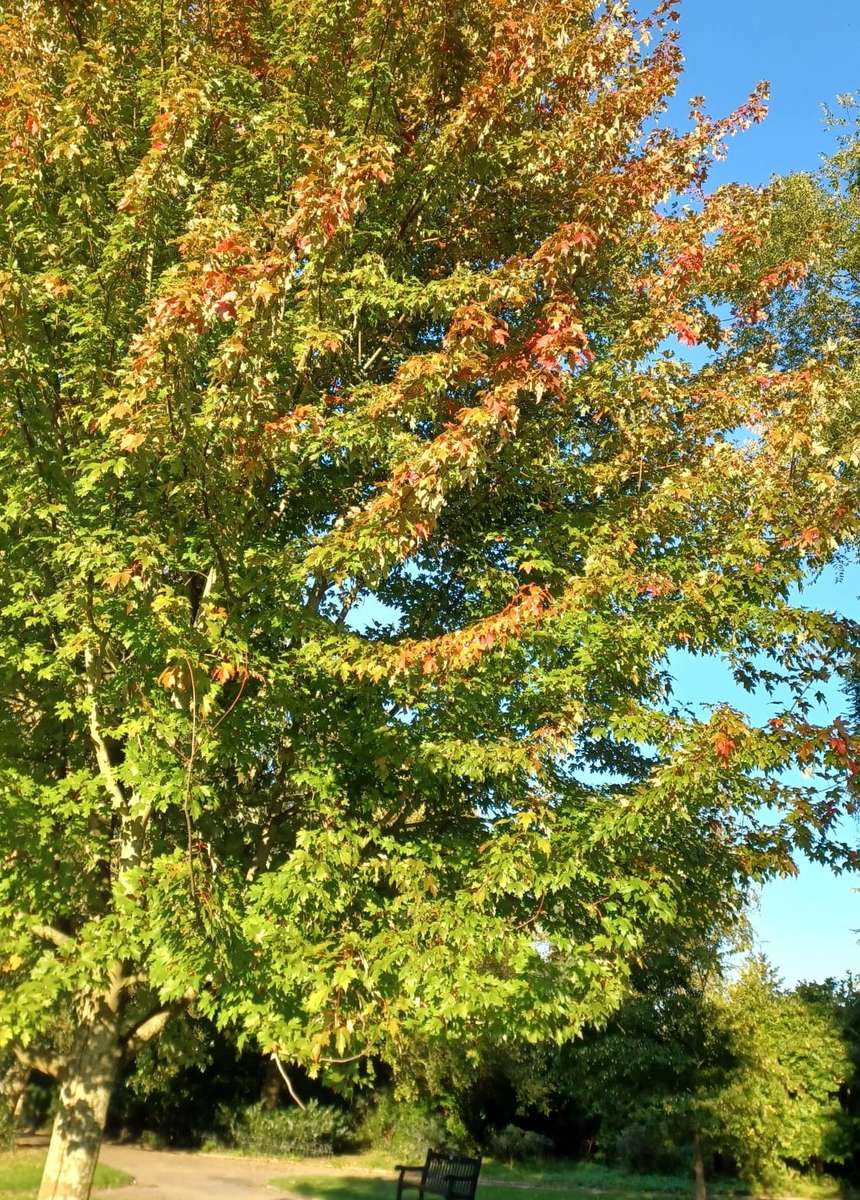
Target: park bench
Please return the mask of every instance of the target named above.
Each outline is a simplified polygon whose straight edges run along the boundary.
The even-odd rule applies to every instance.
[[[397,1200],[401,1200],[404,1189],[413,1188],[418,1190],[420,1200],[426,1195],[442,1196],[449,1200],[474,1200],[482,1159],[454,1155],[428,1150],[424,1166],[396,1166],[395,1170],[399,1172]]]

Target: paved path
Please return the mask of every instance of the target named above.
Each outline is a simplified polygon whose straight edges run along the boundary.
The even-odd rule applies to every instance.
[[[135,1184],[99,1193],[103,1200],[244,1200],[271,1200],[277,1196],[286,1197],[286,1193],[267,1185],[273,1177],[283,1177],[291,1172],[291,1166],[282,1162],[227,1156],[143,1150],[134,1146],[105,1144],[99,1160],[134,1176]]]

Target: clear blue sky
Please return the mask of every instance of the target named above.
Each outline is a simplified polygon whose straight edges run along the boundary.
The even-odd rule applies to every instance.
[[[817,168],[822,153],[834,145],[822,122],[822,104],[834,106],[838,94],[860,91],[860,3],[856,0],[822,0],[812,5],[806,0],[685,0],[682,6],[681,35],[687,70],[671,115],[676,122],[685,120],[689,96],[703,94],[711,114],[721,115],[737,106],[761,78],[771,83],[770,113],[765,123],[730,141],[727,162],[720,164],[712,179],[764,183],[774,174]],[[775,882],[764,887],[758,908],[752,915],[759,946],[770,957],[787,982],[860,971],[860,894],[860,876],[836,875],[814,864],[804,863],[797,878]],[[770,715],[766,704],[739,691],[718,665],[699,662],[678,667],[678,694],[700,704],[724,698],[760,721]],[[800,597],[801,603],[840,610],[860,620],[860,571],[855,566],[840,580],[830,571]],[[836,689],[829,689],[827,707],[832,717],[840,710],[841,698]],[[860,830],[854,822],[845,825],[845,838],[860,841]]]

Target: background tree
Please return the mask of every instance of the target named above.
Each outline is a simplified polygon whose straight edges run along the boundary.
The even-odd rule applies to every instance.
[[[712,1100],[714,1123],[719,1130],[719,1147],[733,1159],[744,1181],[771,1189],[785,1185],[787,1167],[816,1168],[843,1163],[850,1148],[848,1119],[839,1098],[851,1075],[850,1053],[832,1006],[806,993],[781,991],[773,971],[764,960],[753,960],[723,995],[719,1022],[728,1033],[736,1062]]]
[[[830,833],[856,749],[843,727],[814,728],[796,704],[758,729],[724,706],[700,721],[669,703],[668,652],[722,653],[743,682],[783,680],[797,696],[844,653],[844,624],[787,603],[791,582],[856,530],[856,432],[837,421],[849,366],[829,350],[795,368],[738,341],[774,290],[803,277],[804,263],[769,254],[770,195],[731,186],[705,196],[707,167],[727,136],[764,114],[761,88],[733,117],[711,121],[696,103],[685,133],[654,128],[681,70],[671,3],[640,22],[625,5],[378,2],[49,3],[7,3],[0,32],[0,398],[0,646],[1,1038],[24,1051],[71,1013],[70,1045],[54,1056],[60,1099],[40,1200],[86,1196],[116,1074],[187,1005],[265,1051],[348,1082],[375,1056],[397,1064],[423,1044],[453,1044],[468,1062],[489,1042],[566,1038],[619,1005],[636,952],[665,924],[730,919],[751,879],[791,868],[794,849],[840,859]],[[781,771],[797,759],[834,777],[822,792],[786,787]],[[671,351],[678,342],[711,350],[698,368]]]
[[[714,944],[707,951],[676,948],[652,957],[635,975],[631,994],[605,1029],[593,1030],[581,1045],[575,1043],[561,1051],[556,1074],[558,1090],[580,1102],[587,1112],[599,1118],[598,1143],[604,1156],[634,1170],[669,1171],[692,1167],[697,1200],[706,1195],[706,1171],[720,1138],[714,1138],[712,1100],[734,1062],[732,1042],[716,1003],[722,969]]]
[[[573,1096],[601,1119],[597,1139],[603,1155],[632,1169],[672,1171],[692,1163],[698,1193],[704,1196],[706,1167],[716,1160],[754,1189],[785,1190],[789,1168],[814,1172],[843,1165],[851,1147],[851,1118],[845,1107],[845,1088],[852,1075],[850,1044],[831,997],[812,987],[783,991],[767,961],[751,958],[735,980],[725,978],[715,962],[708,966],[676,955],[641,973],[634,991],[607,1027],[563,1051],[553,1076],[559,1092]]]
[[[836,349],[845,363],[856,363],[860,324],[860,120],[856,97],[844,96],[838,110],[829,114],[828,127],[839,132],[839,147],[815,175],[799,174],[780,181],[773,235],[783,247],[816,244],[814,266],[797,291],[774,299],[768,323],[779,340],[783,360],[798,362],[824,344]],[[846,682],[854,723],[860,722],[860,652],[856,652]],[[855,426],[858,409],[857,387],[846,390],[841,407],[845,428]],[[857,544],[845,546],[839,558],[845,563],[856,559]]]

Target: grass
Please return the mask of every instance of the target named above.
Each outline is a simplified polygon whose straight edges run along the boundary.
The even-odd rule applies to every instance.
[[[602,1169],[588,1170],[588,1164],[554,1164],[545,1168],[507,1167],[503,1164],[489,1163],[484,1169],[475,1200],[557,1200],[575,1193],[599,1193],[601,1200],[628,1200],[632,1196],[690,1195],[691,1183],[679,1177],[646,1176],[636,1177]],[[302,1200],[392,1200],[394,1193],[393,1172],[386,1180],[345,1170],[340,1173],[320,1175],[298,1173],[272,1180],[272,1185]]]
[[[566,1196],[599,1196],[600,1200],[643,1200],[649,1198],[692,1196],[692,1180],[680,1175],[632,1174],[598,1164],[551,1161],[545,1164],[517,1165],[489,1161],[484,1163],[475,1200],[561,1200]],[[390,1157],[385,1178],[369,1174],[367,1169],[381,1166],[374,1154],[345,1160],[328,1159],[324,1168],[332,1172],[324,1175],[307,1170],[273,1179],[271,1184],[298,1200],[393,1200],[395,1193]],[[792,1197],[807,1197],[811,1200],[849,1199],[836,1180],[817,1181],[792,1178],[785,1192]],[[738,1180],[711,1180],[708,1184],[708,1195],[724,1198],[745,1195],[745,1190]]]
[[[295,1197],[300,1197],[304,1200],[392,1200],[394,1189],[392,1181],[344,1173],[343,1175],[313,1176],[293,1176],[272,1180],[272,1185]],[[523,1190],[500,1184],[487,1183],[479,1187],[476,1200],[517,1200]],[[528,1200],[559,1200],[559,1190],[550,1188],[534,1188],[527,1191]]]
[[[593,1162],[568,1162],[556,1160],[543,1164],[511,1165],[501,1162],[489,1162],[482,1167],[482,1175],[485,1179],[503,1183],[534,1185],[544,1184],[580,1190],[596,1190],[627,1195],[634,1194],[656,1195],[690,1193],[691,1181],[682,1175],[634,1174]],[[724,1192],[736,1190],[729,1185],[717,1186],[715,1190]]]
[[[16,1152],[0,1153],[0,1200],[29,1200],[36,1195],[41,1177],[45,1153],[28,1151]],[[96,1169],[94,1187],[98,1189],[122,1186],[132,1182],[132,1178],[125,1173],[105,1165],[99,1164]]]

